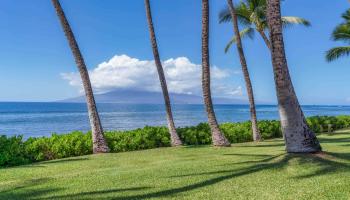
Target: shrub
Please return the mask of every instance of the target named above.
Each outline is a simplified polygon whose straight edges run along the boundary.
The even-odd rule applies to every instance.
[[[211,134],[209,125],[206,123],[201,123],[196,126],[186,127],[179,128],[178,127],[177,132],[182,141],[185,145],[199,145],[210,144],[211,142]]]
[[[30,138],[23,142],[22,136],[11,136],[13,137],[0,136],[0,166],[10,166],[39,161],[85,155],[92,153],[92,149],[91,132],[85,133],[77,131],[61,135],[57,134],[53,134],[49,137]],[[108,131],[104,133],[111,152],[122,152],[170,146],[170,139],[167,127],[155,127],[145,126],[147,127],[126,131]],[[196,126],[182,127],[177,129],[179,136],[185,145],[200,145],[211,144],[211,134],[209,125],[206,123],[201,123]],[[331,131],[338,129],[350,127],[350,116],[339,116],[335,117],[329,116],[315,116],[307,118],[307,122],[311,129],[317,133]],[[236,123],[224,123],[220,125],[220,129],[230,142],[233,143],[252,141],[251,121]],[[280,122],[276,120],[263,120],[258,122],[259,129],[264,139],[282,137]]]
[[[121,152],[153,148],[170,146],[170,138],[166,127],[152,127],[146,126],[145,128],[128,131],[114,131],[106,132],[105,134],[108,145],[110,148],[111,152]]]
[[[219,126],[226,137],[231,143],[235,143],[251,141],[252,140],[251,127],[251,123],[249,122],[244,122],[240,123],[224,123]]]
[[[343,116],[315,116],[307,118],[307,122],[310,127],[314,132],[319,133],[328,132],[332,132],[332,131],[344,128],[346,128],[350,127],[350,116],[346,116],[342,115]]]
[[[258,122],[258,126],[261,134],[262,136],[262,138],[267,139],[282,137],[282,132],[281,128],[280,121],[274,120],[262,120]]]
[[[26,156],[24,149],[24,144],[22,140],[22,136],[14,136],[10,137],[4,136],[0,136],[0,167],[3,166],[10,166],[28,163],[30,161]]]
[[[50,137],[29,138],[25,143],[25,147],[26,153],[29,159],[33,161],[37,161],[48,160],[84,155],[92,153],[92,146],[91,133],[89,132],[85,134],[79,131],[75,131],[68,134],[61,134],[63,135],[54,134]]]

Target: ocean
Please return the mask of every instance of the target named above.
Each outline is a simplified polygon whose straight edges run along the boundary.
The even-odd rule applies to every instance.
[[[54,133],[67,133],[75,130],[86,131],[90,129],[88,118],[86,105],[83,103],[16,103],[5,102],[0,104],[0,134],[5,135],[22,135],[26,138],[31,137],[48,136]],[[126,130],[144,127],[145,126],[161,126],[166,124],[164,105],[138,105],[105,103],[107,104],[98,104],[98,108],[103,126],[105,130]],[[203,105],[173,105],[173,110],[176,126],[186,126],[195,125],[201,122],[207,122],[206,114]],[[220,123],[225,122],[237,122],[249,120],[249,105],[216,105],[215,108],[217,118]],[[325,115],[333,116],[340,115],[350,115],[350,106],[301,106],[306,116]],[[279,119],[278,115],[277,106],[271,105],[257,105],[257,111],[258,119]]]

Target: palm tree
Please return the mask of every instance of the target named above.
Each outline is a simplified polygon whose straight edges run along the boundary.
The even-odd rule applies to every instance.
[[[166,115],[168,124],[168,128],[170,133],[171,141],[172,146],[177,146],[182,145],[182,143],[176,131],[176,130],[173,118],[170,99],[169,95],[166,81],[165,77],[158,50],[156,36],[154,30],[151,11],[150,4],[149,0],[145,0],[146,13],[147,17],[148,25],[150,34],[150,38],[152,46],[153,53],[157,70],[164,99],[166,111]]]
[[[342,17],[344,20],[344,22],[337,26],[333,32],[332,35],[332,39],[335,41],[340,41],[347,42],[349,45],[350,39],[350,9],[348,9],[342,16]],[[326,60],[330,62],[335,60],[343,56],[349,56],[350,54],[350,46],[342,46],[340,47],[336,47],[329,50],[326,54]]]
[[[240,33],[241,37],[247,37],[254,38],[254,32],[257,31],[260,35],[269,49],[271,49],[271,45],[269,40],[265,32],[268,30],[266,12],[266,0],[244,0],[239,3],[236,7],[236,14],[240,23],[244,28]],[[299,24],[307,26],[310,26],[310,22],[305,19],[299,17],[291,16],[281,16],[283,27],[288,27],[294,25]],[[231,16],[229,8],[225,8],[220,12],[219,17],[219,22],[222,23],[227,22],[231,22],[232,17]],[[228,52],[232,44],[236,42],[236,37],[235,35],[227,45],[224,52]]]
[[[253,139],[255,141],[259,141],[261,140],[261,136],[258,128],[256,111],[252,85],[248,69],[244,52],[243,48],[240,34],[238,25],[238,21],[235,8],[233,4],[232,0],[227,0],[228,5],[233,24],[234,33],[236,38],[236,42],[237,50],[238,51],[241,64],[244,77],[246,85],[249,102],[250,106],[251,122],[252,123]]]
[[[221,132],[218,124],[216,118],[212,102],[210,84],[210,77],[209,54],[209,4],[208,0],[202,0],[202,85],[204,102],[208,117],[208,122],[211,129],[212,135],[212,139],[214,146],[230,146],[229,142]]]
[[[308,153],[321,151],[321,147],[314,133],[308,126],[294,90],[294,88],[289,73],[285,52],[282,31],[282,24],[280,6],[280,0],[267,0],[267,20],[270,34],[272,61],[275,81],[276,91],[278,102],[282,131],[283,132],[286,145],[287,152],[294,153]]]
[[[85,92],[90,122],[91,127],[92,131],[93,149],[93,153],[101,153],[110,152],[103,134],[103,128],[102,128],[95,101],[88,72],[82,55],[73,33],[67,20],[64,12],[60,4],[59,0],[52,0],[53,4],[62,26],[65,34],[69,43],[69,45],[73,54],[79,71],[81,76],[83,85]]]

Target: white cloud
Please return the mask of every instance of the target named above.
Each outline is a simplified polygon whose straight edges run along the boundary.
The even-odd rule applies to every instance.
[[[127,88],[151,91],[161,91],[157,71],[153,60],[141,60],[124,55],[117,55],[108,61],[100,64],[93,70],[89,71],[90,77],[94,90],[99,93],[106,92],[115,89]],[[179,57],[174,59],[169,59],[162,62],[168,85],[169,91],[173,93],[180,93],[201,95],[202,91],[201,86],[201,65],[193,63],[186,57]],[[222,69],[214,65],[211,70],[213,96],[218,96],[233,97],[242,96],[242,89],[241,85],[236,88],[229,84],[228,85],[229,79],[232,74],[237,74],[237,71],[233,71]],[[70,85],[77,87],[82,93],[82,86],[80,77],[78,73],[61,73],[62,78],[68,81]]]

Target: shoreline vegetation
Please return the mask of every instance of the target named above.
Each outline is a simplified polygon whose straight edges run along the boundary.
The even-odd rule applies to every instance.
[[[7,167],[49,160],[65,158],[92,154],[92,145],[91,132],[84,133],[80,131],[74,131],[67,134],[53,134],[49,137],[31,137],[26,140],[20,135],[7,137],[6,135],[0,136],[0,167]],[[156,127],[146,126],[146,127],[133,130],[123,131],[105,131],[105,137],[111,153],[150,149],[162,147],[171,147],[171,141],[167,127]],[[316,133],[333,132],[333,131],[350,127],[350,116],[345,115],[339,116],[315,116],[307,118],[307,122],[312,131]],[[207,145],[211,144],[211,132],[208,123],[201,123],[196,126],[182,127],[177,128],[178,133],[185,146]],[[253,141],[250,121],[245,122],[229,123],[224,123],[220,124],[220,129],[227,139],[232,143],[240,143]],[[263,139],[282,138],[282,133],[279,120],[262,120],[258,122],[259,130]]]
[[[319,154],[289,154],[284,151],[284,141],[280,139],[267,140],[257,143],[252,142],[235,144],[227,148],[214,148],[209,145],[161,148],[129,152],[92,155],[41,162],[9,168],[1,169],[0,184],[0,199],[22,200],[27,199],[56,199],[73,200],[100,199],[104,200],[111,199],[115,200],[156,199],[192,200],[201,199],[235,199],[239,200],[256,199],[288,199],[309,200],[332,199],[347,199],[350,195],[349,184],[350,148],[349,144],[350,138],[349,130],[344,130],[329,134],[317,135],[325,151]]]

